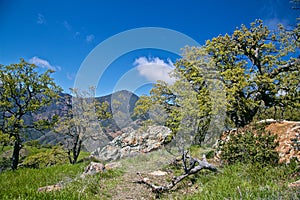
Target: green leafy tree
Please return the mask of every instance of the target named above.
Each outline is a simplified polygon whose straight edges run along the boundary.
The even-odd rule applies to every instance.
[[[24,139],[24,132],[26,131],[23,116],[31,112],[35,112],[39,110],[44,106],[50,104],[54,99],[58,98],[58,93],[62,90],[54,82],[50,75],[55,71],[49,70],[43,73],[39,73],[36,65],[27,63],[24,59],[20,59],[20,63],[5,66],[0,64],[0,107],[3,113],[2,134],[8,134],[13,142],[12,169],[17,169],[19,158],[19,153],[22,147],[22,143]]]
[[[68,157],[71,164],[75,164],[81,151],[82,147],[84,141],[91,137],[96,133],[98,133],[101,129],[100,125],[99,120],[103,119],[107,119],[112,116],[108,110],[110,105],[106,102],[100,103],[95,99],[95,88],[91,87],[88,91],[82,91],[78,89],[71,89],[72,94],[73,96],[72,105],[68,105],[73,108],[68,111],[67,115],[58,120],[55,127],[55,131],[62,133],[66,135],[66,142]]]
[[[154,123],[162,123],[172,130],[175,138],[183,144],[180,145],[193,143],[200,144],[207,138],[214,138],[212,137],[208,137],[207,133],[212,133],[212,125],[214,120],[213,116],[217,115],[225,102],[221,101],[222,97],[222,92],[218,92],[222,87],[221,82],[217,80],[218,75],[213,69],[214,66],[204,48],[198,47],[186,47],[183,52],[182,58],[176,62],[175,67],[171,75],[176,81],[172,84],[168,84],[162,81],[158,81],[154,86],[150,93],[150,96],[142,96],[136,104],[135,114],[143,117],[148,116]]]
[[[299,50],[299,23],[293,31],[287,31],[284,27],[280,25],[278,31],[271,31],[265,26],[261,20],[257,20],[248,28],[243,25],[238,29],[236,29],[232,35],[219,36],[206,42],[206,48],[209,54],[216,64],[216,70],[219,71],[226,89],[227,107],[227,114],[236,127],[241,127],[251,122],[256,114],[260,111],[271,107],[284,109],[289,108],[299,108],[299,98],[300,84],[299,86],[300,69],[299,60],[296,55]]]

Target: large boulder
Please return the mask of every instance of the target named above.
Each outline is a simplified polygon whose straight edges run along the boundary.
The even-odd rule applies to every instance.
[[[93,152],[92,151],[91,156],[103,161],[111,161],[119,159],[121,157],[120,148],[116,146],[115,146],[110,143],[111,144],[109,144],[102,148],[100,147]]]
[[[147,127],[141,127],[136,130],[131,128],[125,129],[127,130],[123,134],[118,136],[107,145],[104,147],[100,147],[91,153],[91,157],[104,161],[110,161],[129,156],[135,155],[141,153],[147,153],[160,148],[164,142],[167,137],[171,134],[171,130],[169,128],[162,126],[151,126]]]

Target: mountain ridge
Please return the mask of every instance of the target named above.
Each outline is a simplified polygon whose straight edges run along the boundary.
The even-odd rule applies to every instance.
[[[136,102],[140,97],[132,92],[125,90],[120,90],[104,96],[95,97],[95,100],[101,103],[108,102],[109,106],[109,112],[114,116],[110,119],[101,120],[100,122],[102,126],[102,131],[99,130],[98,138],[99,140],[110,141],[114,138],[112,133],[119,131],[123,128],[129,126],[132,121],[131,116],[133,112]],[[45,106],[37,112],[33,113],[27,113],[24,117],[24,123],[30,127],[33,127],[33,123],[38,120],[44,119],[50,121],[55,114],[59,117],[63,117],[67,115],[70,109],[72,109],[72,100],[73,96],[71,94],[61,92],[59,98],[49,105]],[[52,130],[45,130],[42,132],[37,130],[33,128],[27,128],[25,132],[24,140],[38,140],[42,144],[51,144],[53,145],[64,142],[64,134],[56,133]],[[87,150],[92,150],[95,146],[99,147],[104,145],[102,143],[97,141],[93,141],[90,147],[86,147]],[[119,102],[119,108],[113,108],[113,102],[117,101]],[[99,135],[101,132],[106,134]],[[110,132],[112,135],[111,137]]]

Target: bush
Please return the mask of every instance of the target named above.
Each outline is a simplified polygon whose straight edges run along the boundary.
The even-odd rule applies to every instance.
[[[39,148],[37,149],[41,148],[41,145],[38,140],[29,140],[31,141],[27,141],[25,144],[25,145],[37,148]]]
[[[4,157],[0,158],[0,173],[10,168],[11,166],[11,162],[12,162],[10,158],[9,158]]]
[[[25,158],[22,164],[24,167],[37,168],[41,168],[50,166],[58,164],[64,164],[68,162],[68,157],[66,153],[61,147],[57,146],[56,146],[51,149],[29,156]]]
[[[250,163],[264,165],[277,165],[279,160],[279,156],[275,148],[278,146],[278,142],[276,142],[276,136],[268,132],[264,132],[263,129],[259,129],[255,131],[249,130],[244,131],[246,132],[238,132],[235,134],[231,134],[229,140],[225,142],[220,145],[221,155],[220,153],[221,160],[228,164],[239,163],[237,162]]]

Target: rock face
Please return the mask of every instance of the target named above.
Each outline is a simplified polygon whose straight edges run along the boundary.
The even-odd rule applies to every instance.
[[[279,156],[279,163],[288,163],[292,160],[290,159],[296,159],[299,163],[300,161],[300,122],[288,121],[283,121],[279,122],[275,120],[264,120],[260,122],[257,123],[268,123],[265,127],[265,131],[272,133],[277,135],[277,139],[279,144],[276,150],[278,152]],[[229,131],[223,132],[221,136],[220,137],[219,142],[225,142],[229,139],[230,135],[237,134],[237,131],[238,130],[234,129]],[[239,129],[239,133],[247,130],[247,125],[246,127]],[[222,153],[220,151],[216,153],[216,158],[219,159],[219,155]]]
[[[164,142],[167,136],[171,135],[171,131],[169,128],[162,126],[150,126],[146,128],[142,127],[136,130],[132,128],[126,128],[127,131],[113,139],[109,144],[102,148],[98,148],[98,149],[91,153],[91,157],[93,157],[102,161],[110,161],[129,156],[135,155],[141,153],[146,153],[160,148]]]
[[[266,131],[270,131],[272,133],[277,134],[279,144],[277,148],[276,149],[279,154],[279,158],[280,158],[279,162],[282,163],[289,163],[292,158],[293,158],[297,159],[300,163],[300,122],[286,121],[281,122],[273,123],[266,127]]]

